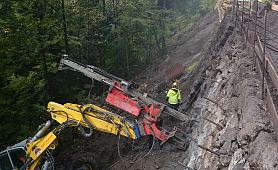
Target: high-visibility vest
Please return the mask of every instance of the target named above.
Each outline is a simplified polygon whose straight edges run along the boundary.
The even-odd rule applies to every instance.
[[[176,88],[171,88],[167,93],[166,97],[168,98],[168,103],[171,104],[178,104],[181,99],[181,97],[180,90]]]

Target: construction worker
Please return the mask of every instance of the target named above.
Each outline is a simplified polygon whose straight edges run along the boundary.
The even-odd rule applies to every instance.
[[[176,110],[177,110],[181,102],[181,96],[180,91],[177,87],[177,82],[173,82],[172,87],[172,88],[168,90],[166,97],[166,99],[170,106],[174,108]]]

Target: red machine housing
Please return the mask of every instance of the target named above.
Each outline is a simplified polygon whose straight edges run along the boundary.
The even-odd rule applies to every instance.
[[[136,99],[130,98],[120,86],[120,84],[116,82],[114,86],[110,87],[108,94],[106,98],[106,102],[110,103],[110,104],[127,112],[137,117],[142,113],[144,116],[142,123],[141,121],[144,130],[144,134],[147,135],[153,135],[153,136],[161,141],[161,145],[165,142],[170,138],[174,136],[177,130],[175,128],[173,131],[169,132],[164,129],[160,130],[156,125],[158,118],[163,110],[165,106],[163,105],[156,104],[146,105],[142,107],[140,107],[138,99]]]
[[[158,118],[160,115],[165,106],[160,105],[156,104],[152,104],[148,106],[145,106],[144,109],[143,114],[145,112],[143,122],[144,131],[146,135],[153,135],[153,136],[161,141],[160,144],[161,145],[167,141],[170,138],[174,136],[177,130],[175,128],[174,130],[170,132],[163,129],[160,130],[156,125]]]
[[[119,83],[116,82],[114,85],[115,86],[110,87],[110,89],[106,98],[106,102],[110,103],[111,105],[116,106],[116,107],[121,109],[133,115],[134,116],[138,117],[141,111],[141,109],[139,105],[138,101],[135,100],[128,97],[124,91],[125,90],[121,88]]]

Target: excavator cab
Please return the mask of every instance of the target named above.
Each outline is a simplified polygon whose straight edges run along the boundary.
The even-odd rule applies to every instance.
[[[27,139],[24,140],[12,146],[7,147],[7,149],[0,152],[0,170],[25,170],[26,168],[26,161],[27,161],[26,157],[27,153],[25,147],[27,140]],[[52,157],[47,152],[42,158],[40,162],[41,162],[39,167],[38,165],[38,170],[54,170],[54,162],[48,160],[52,160]]]
[[[25,169],[25,165],[26,153],[24,149],[24,143],[27,141],[25,140],[17,144],[7,148],[7,149],[1,152],[0,153],[0,170],[21,170]]]

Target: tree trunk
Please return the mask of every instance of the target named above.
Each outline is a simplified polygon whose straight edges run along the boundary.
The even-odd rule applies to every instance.
[[[105,0],[102,0],[102,6],[103,4],[102,9],[103,15],[106,16],[106,4]]]
[[[87,30],[86,45],[86,59],[87,61],[85,62],[89,63],[89,32],[90,30],[89,17],[90,19],[89,14],[89,9],[87,9]],[[87,0],[87,3],[89,7],[89,0]]]
[[[150,60],[152,56],[151,52],[152,42],[151,36],[151,32],[149,29],[148,34],[149,41],[148,48],[148,56],[146,60],[146,63],[144,64],[147,64],[149,60],[149,58]]]
[[[77,54],[79,58],[79,62],[82,62],[81,47],[82,46],[78,46],[78,54]],[[80,40],[80,33],[81,25],[81,21],[79,20],[78,30],[77,34],[79,42]]]
[[[113,10],[114,22],[114,26],[116,30],[117,27],[116,19],[117,17],[117,0],[113,0]]]
[[[167,53],[166,44],[166,39],[164,33],[165,35],[166,30],[164,20],[165,22],[165,11],[166,9],[165,4],[165,0],[162,2],[164,2],[164,6],[162,10],[162,14],[161,14],[160,18],[159,22],[160,21],[161,30],[162,30],[161,34],[161,38],[162,48],[161,54],[164,55]]]
[[[157,47],[159,51],[160,53],[161,51],[160,43],[156,32],[156,31],[155,27],[153,27],[153,30],[156,42]]]
[[[162,52],[161,50],[162,55],[165,55],[167,52],[166,46],[166,42],[164,34],[164,33],[163,31],[161,36],[162,46]]]
[[[69,53],[68,40],[67,23],[66,25],[65,7],[65,0],[61,0],[62,6],[62,12],[63,24],[64,38],[65,49],[65,53],[67,54]]]
[[[126,49],[125,47],[126,62],[127,74],[128,79],[130,74],[128,73],[130,73],[129,62],[128,48],[128,39],[126,36],[126,44],[125,42],[126,46],[125,44]]]
[[[117,0],[112,0],[112,4],[113,12],[113,17],[116,18],[115,4],[115,1]]]
[[[38,41],[40,45],[39,53],[38,55],[42,57],[42,62],[43,60],[42,66],[43,66],[42,70],[43,74],[43,79],[44,79],[46,83],[45,86],[46,88],[44,92],[44,102],[47,103],[48,101],[49,96],[48,94],[49,90],[48,77],[48,69],[46,59],[46,52],[44,48],[43,41],[43,31],[40,24],[37,27],[38,33]],[[41,23],[43,19],[45,16],[44,4],[40,3],[35,3],[36,7],[37,11],[36,11],[35,15],[39,22],[40,23]]]

